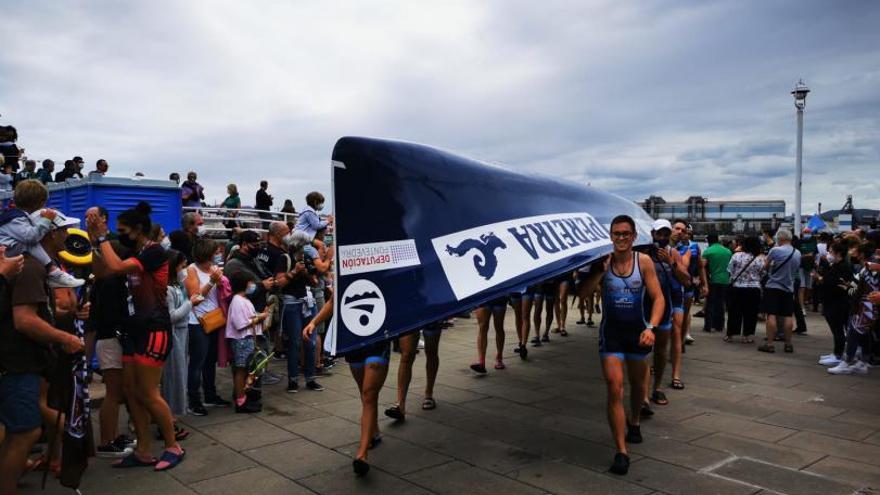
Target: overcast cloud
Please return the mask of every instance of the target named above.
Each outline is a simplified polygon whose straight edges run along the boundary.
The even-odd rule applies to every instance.
[[[198,170],[209,200],[223,200],[227,182],[237,182],[245,203],[252,203],[259,178],[268,179],[277,201],[290,196],[299,209],[308,190],[329,191],[329,157],[336,139],[347,134],[386,137],[429,144],[515,169],[569,178],[640,200],[654,193],[673,200],[700,193],[712,199],[766,198],[793,201],[795,116],[790,90],[801,76],[811,88],[805,116],[804,161],[804,212],[813,212],[821,200],[825,209],[840,207],[849,192],[858,207],[880,207],[877,178],[880,162],[880,3],[869,1],[686,1],[624,2],[615,1],[359,2],[234,1],[64,2],[29,0],[4,5],[4,41],[0,56],[0,123],[16,125],[29,157],[63,159],[83,155],[90,169],[97,158],[107,158],[114,174],[165,177],[172,171]]]

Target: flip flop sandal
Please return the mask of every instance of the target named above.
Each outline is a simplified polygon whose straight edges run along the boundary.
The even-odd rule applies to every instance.
[[[156,463],[154,470],[157,471],[164,471],[172,469],[182,462],[186,453],[183,449],[180,449],[180,454],[176,453],[170,450],[165,450],[161,456],[158,463]]]
[[[724,337],[723,335],[722,341],[726,343],[731,343],[732,341],[731,337],[729,335],[725,335]]]
[[[175,433],[175,437],[176,441],[182,441],[186,439],[191,434],[186,428],[182,427],[175,423],[174,426]]]
[[[549,335],[544,335],[541,340],[543,342],[550,342],[550,340]]]
[[[499,361],[495,364],[494,369],[498,370],[502,370],[506,369],[506,367],[504,363],[500,361]]]
[[[569,335],[567,331],[563,329],[563,330],[560,331],[561,336],[563,337],[567,337]]]
[[[436,401],[432,398],[428,397],[423,400],[422,407],[423,410],[432,410],[436,408]]]
[[[665,395],[662,391],[656,390],[658,391],[654,391],[651,397],[651,401],[658,405],[668,405],[669,401]]]
[[[680,379],[673,379],[670,385],[671,388],[678,390],[683,390],[685,387],[683,383]]]
[[[758,347],[757,350],[761,352],[770,353],[775,353],[775,348],[773,345],[765,344]]]
[[[640,417],[644,418],[648,418],[654,415],[655,413],[650,407],[648,402],[644,402],[640,410]]]
[[[400,409],[399,405],[393,405],[385,410],[385,415],[397,421],[405,421],[405,415]]]
[[[121,460],[117,462],[112,464],[111,467],[116,468],[150,467],[155,466],[158,462],[156,458],[151,457],[150,461],[144,461],[139,458],[133,451],[132,453],[125,457]]]
[[[789,344],[786,344],[784,347],[784,352],[787,353],[792,353],[794,352],[793,345]]]

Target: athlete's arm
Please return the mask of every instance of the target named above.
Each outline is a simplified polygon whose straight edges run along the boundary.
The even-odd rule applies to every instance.
[[[585,282],[581,284],[578,290],[578,296],[585,299],[594,293],[605,274],[608,268],[608,264],[610,259],[610,254],[606,259],[598,263],[602,263],[602,269],[598,270],[592,269]]]
[[[665,301],[653,263],[647,255],[639,254],[639,264],[641,268],[643,280],[648,294],[652,301],[650,324],[654,327],[658,326],[662,320],[665,307]],[[641,346],[650,346],[654,344],[654,332],[646,328],[641,334],[639,342]]]
[[[677,250],[673,249],[670,251],[672,255],[674,274],[675,278],[684,286],[687,286],[690,279],[690,276],[687,270],[687,266],[680,255]]]
[[[333,314],[334,303],[334,299],[332,296],[324,305],[314,318],[303,330],[303,337],[306,339],[310,339],[315,330],[315,327],[330,318]]]
[[[101,256],[96,258],[101,261],[98,263],[103,263],[103,268],[101,271],[105,276],[124,275],[136,273],[141,271],[141,264],[133,257],[122,261],[118,256],[109,241],[105,240],[99,244],[99,249]]]
[[[709,288],[708,281],[707,272],[706,268],[708,264],[708,260],[700,259],[700,268],[699,275],[701,283],[701,293],[703,297],[707,297]]]

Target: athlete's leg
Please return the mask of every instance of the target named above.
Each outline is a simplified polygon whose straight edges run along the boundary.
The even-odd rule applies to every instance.
[[[647,356],[643,359],[626,361],[627,368],[630,385],[630,409],[629,424],[636,426],[640,425],[640,413],[647,391],[649,382],[648,377],[649,370]]]
[[[514,313],[517,337],[521,344],[523,344],[522,338],[523,328],[524,323],[523,320],[523,307],[520,299],[512,299],[511,304]]]
[[[478,359],[478,363],[485,364],[485,359],[487,347],[487,337],[489,325],[489,321],[491,313],[489,307],[480,307],[475,311],[478,325],[477,343]]]
[[[522,302],[522,319],[523,323],[522,327],[522,331],[519,336],[519,339],[522,346],[528,345],[528,338],[530,333],[532,320],[531,322],[533,302],[532,297],[523,297]]]
[[[549,338],[550,329],[552,325],[554,316],[554,310],[556,302],[555,299],[546,299],[545,303],[546,311],[546,322],[544,334],[544,337]]]
[[[673,326],[669,340],[670,360],[672,368],[672,380],[681,379],[682,354],[683,348],[683,334],[684,313],[676,311],[672,316],[672,320]],[[657,383],[660,383],[659,379],[663,377],[658,375]],[[656,368],[655,373],[656,376]]]
[[[157,425],[164,440],[165,449],[179,448],[175,435],[172,416],[169,407],[160,393],[159,386],[163,367],[135,363],[136,370],[137,390],[141,404],[152,420]]]
[[[504,321],[506,310],[506,305],[502,305],[492,308],[492,314],[494,325],[496,340],[496,363],[503,363],[503,348],[505,340]],[[484,352],[483,356],[485,357],[485,344],[484,347]]]
[[[768,313],[766,317],[765,325],[766,331],[766,345],[773,346],[774,340],[776,335],[778,318],[782,318],[775,315]]]
[[[625,440],[626,424],[626,417],[623,402],[624,393],[623,388],[623,361],[620,357],[614,356],[607,356],[602,358],[602,366],[607,388],[607,417],[610,429],[618,452],[627,453]]]
[[[653,358],[654,374],[654,378],[653,391],[660,390],[668,358],[669,343],[674,329],[667,331],[659,331],[655,332],[654,354]],[[648,392],[649,387],[645,387],[645,400],[647,400]],[[646,365],[646,376],[650,377],[650,370]],[[645,383],[650,383],[650,378]]]
[[[566,330],[566,323],[568,312],[568,303],[567,299],[569,286],[569,282],[564,282],[560,284],[558,298],[558,302],[557,327],[561,330]]]
[[[405,414],[406,408],[406,400],[409,386],[411,381],[413,364],[416,358],[416,353],[420,332],[415,332],[399,338],[399,343],[401,354],[398,368],[397,381],[397,404],[401,412]]]
[[[376,362],[367,362],[364,367],[361,395],[362,404],[361,433],[359,448],[356,458],[362,460],[366,460],[369,447],[372,439],[379,434],[378,423],[378,397],[387,375],[388,368],[387,364]]]
[[[426,383],[424,396],[427,398],[433,398],[433,391],[439,368],[439,343],[442,332],[438,332],[430,334],[424,335],[426,360]]]
[[[534,334],[536,339],[540,339],[541,334],[540,330],[541,326],[542,315],[544,304],[544,297],[536,295],[534,301]]]

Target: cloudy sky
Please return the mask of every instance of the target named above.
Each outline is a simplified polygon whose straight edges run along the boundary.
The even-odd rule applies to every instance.
[[[90,169],[97,158],[107,158],[114,174],[165,177],[172,171],[198,170],[209,200],[223,200],[226,182],[238,182],[245,204],[252,202],[258,179],[267,178],[277,199],[291,196],[299,209],[306,191],[329,189],[329,156],[336,138],[346,135],[388,137],[433,145],[519,170],[563,177],[639,199],[655,193],[674,200],[698,193],[713,199],[780,198],[793,203],[795,113],[790,91],[800,77],[811,87],[805,119],[804,210],[839,208],[849,192],[859,207],[880,207],[880,3],[871,1],[536,1],[352,2],[275,0],[242,1],[28,1],[4,5],[4,41],[0,56],[0,123],[15,125],[29,157],[56,161],[82,154]]]

